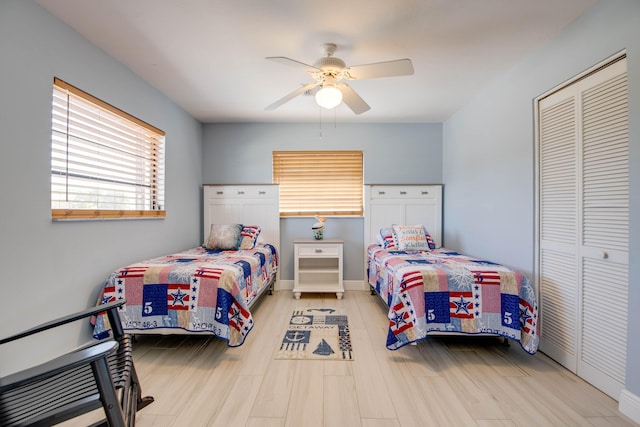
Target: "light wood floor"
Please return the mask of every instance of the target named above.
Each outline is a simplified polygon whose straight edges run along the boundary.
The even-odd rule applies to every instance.
[[[155,396],[155,402],[138,413],[136,424],[140,426],[296,426],[361,426],[365,427],[422,426],[637,426],[616,410],[618,403],[540,353],[530,357],[514,342],[506,349],[498,338],[434,338],[393,352],[385,348],[387,322],[385,309],[380,300],[367,292],[348,291],[342,300],[337,300],[334,294],[304,294],[300,300],[294,300],[290,291],[280,291],[264,297],[252,311],[256,325],[243,346],[229,349],[224,341],[205,337],[140,337],[134,348],[135,363],[145,395]],[[292,310],[299,307],[346,308],[355,357],[355,361],[294,361],[274,359]],[[89,416],[64,425],[86,425],[91,421]]]

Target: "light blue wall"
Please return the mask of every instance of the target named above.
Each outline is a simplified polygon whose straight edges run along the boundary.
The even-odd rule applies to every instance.
[[[201,166],[202,125],[179,108],[165,96],[31,1],[17,0],[1,0],[0,5],[0,161],[0,233],[3,248],[0,260],[1,287],[4,301],[0,310],[0,336],[5,336],[42,322],[95,304],[98,291],[110,271],[126,263],[195,246],[199,242]],[[52,83],[54,75],[166,131],[166,196],[167,218],[163,220],[140,220],[52,223],[50,216],[50,164]],[[0,373],[14,369],[14,365],[29,362],[29,358],[58,352],[67,345],[76,345],[82,330],[78,329],[52,337],[49,343],[39,341],[38,348],[45,351],[22,351],[4,346],[0,351]]]
[[[577,20],[562,33],[497,80],[474,100],[445,123],[443,130],[444,149],[443,166],[446,189],[445,206],[445,238],[448,247],[510,265],[522,270],[532,277],[534,269],[534,123],[533,102],[534,98],[625,48],[628,56],[630,127],[630,205],[629,314],[626,388],[640,397],[640,324],[640,319],[635,314],[640,302],[640,164],[640,2],[636,0],[602,0],[588,13]]]
[[[203,182],[209,184],[272,183],[271,151],[302,150],[364,150],[364,184],[388,183],[393,184],[439,184],[442,180],[442,124],[357,124],[351,123],[323,124],[321,139],[318,123],[296,124],[229,124],[206,124],[204,128],[203,161]],[[325,228],[325,237],[345,239],[344,270],[344,280],[364,280],[364,271],[363,247],[364,243],[363,218],[328,218]],[[290,218],[281,220],[281,279],[293,281],[293,239],[300,237],[310,237],[310,230],[315,218]]]

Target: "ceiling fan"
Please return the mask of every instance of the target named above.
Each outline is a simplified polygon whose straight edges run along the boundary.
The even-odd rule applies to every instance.
[[[344,80],[360,80],[385,77],[412,75],[414,70],[410,59],[404,59],[353,66],[347,67],[345,62],[341,59],[333,56],[337,46],[331,42],[322,45],[324,56],[311,65],[285,57],[267,57],[266,59],[304,69],[313,77],[314,81],[304,85],[265,108],[265,110],[273,110],[296,97],[306,92],[315,94],[316,101],[322,108],[331,109],[343,102],[357,115],[368,111],[370,107]]]

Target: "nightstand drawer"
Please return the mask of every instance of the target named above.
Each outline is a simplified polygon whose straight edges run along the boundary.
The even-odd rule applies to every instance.
[[[328,256],[335,257],[339,255],[340,249],[340,245],[336,244],[306,244],[302,245],[297,245],[298,252],[298,256],[303,257],[321,257]]]

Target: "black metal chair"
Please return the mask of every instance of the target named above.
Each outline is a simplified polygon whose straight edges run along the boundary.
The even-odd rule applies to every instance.
[[[154,401],[152,397],[142,397],[140,385],[133,361],[131,337],[123,332],[118,313],[118,308],[124,300],[102,305],[49,322],[0,340],[0,345],[66,324],[106,312],[112,329],[112,337],[89,345],[34,367],[0,378],[0,426],[49,426],[78,416],[102,407],[106,418],[93,426],[135,426],[135,413]]]

